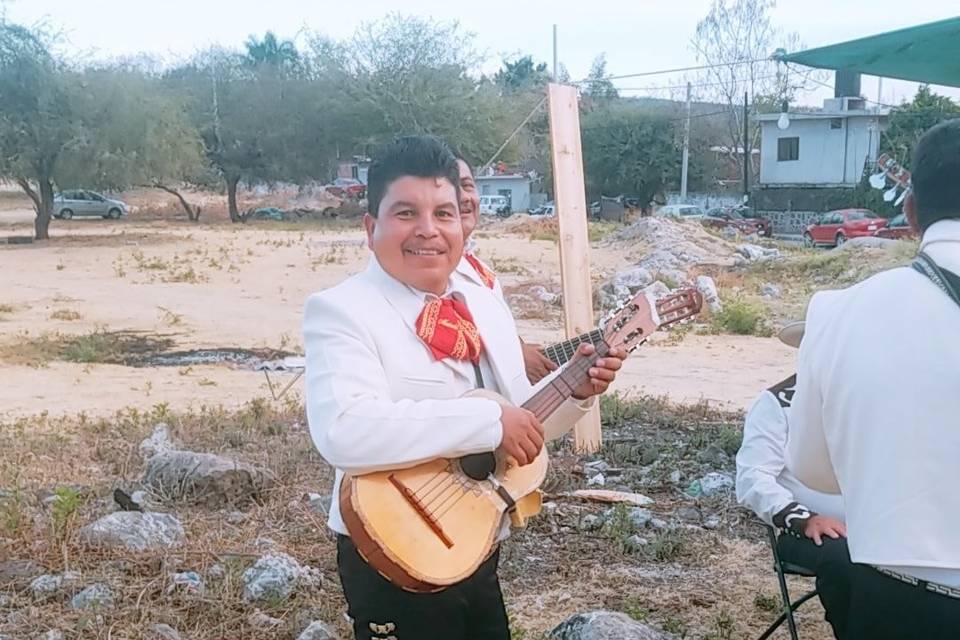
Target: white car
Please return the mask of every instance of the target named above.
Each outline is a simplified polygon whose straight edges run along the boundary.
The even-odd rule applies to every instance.
[[[510,213],[510,206],[506,197],[501,195],[480,195],[480,213],[486,215],[505,215]]]
[[[678,217],[688,219],[696,219],[703,218],[705,214],[704,210],[698,206],[690,205],[676,204],[662,207],[658,210],[656,215],[663,216]]]

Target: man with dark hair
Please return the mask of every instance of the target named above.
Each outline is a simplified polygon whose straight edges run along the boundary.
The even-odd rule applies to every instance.
[[[578,387],[544,424],[520,405],[536,392],[526,378],[516,327],[509,312],[486,288],[452,276],[463,254],[463,233],[459,210],[459,175],[455,159],[442,140],[423,136],[401,138],[385,146],[371,165],[368,179],[369,212],[363,219],[372,256],[367,269],[332,288],[312,295],[306,303],[304,326],[306,353],[306,407],[311,436],[320,453],[336,470],[328,526],[337,534],[338,568],[356,638],[366,640],[509,640],[509,631],[497,574],[498,552],[496,548],[473,575],[437,593],[408,593],[377,572],[358,552],[340,512],[338,499],[343,476],[408,467],[439,458],[454,458],[496,450],[521,465],[530,464],[547,440],[561,436],[593,405],[593,397],[606,389],[626,354],[620,349],[594,361],[589,381]],[[486,398],[461,396],[477,386],[498,392],[514,404],[504,405]],[[509,534],[509,517],[501,525],[500,540]],[[581,352],[593,356],[592,347]]]
[[[919,140],[913,164],[912,190],[903,207],[912,226],[922,232],[921,252],[913,266],[889,270],[847,289],[817,293],[810,301],[798,362],[798,383],[791,409],[787,460],[798,479],[814,490],[843,494],[851,561],[847,638],[947,640],[960,635],[960,500],[956,497],[960,481],[960,342],[960,176],[960,119],[934,126]]]

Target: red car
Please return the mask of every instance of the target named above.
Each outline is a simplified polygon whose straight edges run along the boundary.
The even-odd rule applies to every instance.
[[[826,246],[840,246],[851,238],[873,236],[878,230],[887,225],[887,220],[867,209],[845,209],[825,213],[816,221],[807,227],[803,237],[805,246],[828,245]]]
[[[909,225],[904,213],[902,213],[892,218],[891,218],[886,226],[879,229],[875,232],[875,236],[886,238],[896,239],[917,237],[916,233]]]
[[[749,207],[724,207],[710,210],[700,221],[706,226],[721,228],[732,228],[746,235],[755,233],[763,237],[772,237],[772,228],[769,220],[756,216]]]
[[[341,198],[348,198],[358,200],[364,198],[366,191],[366,185],[357,180],[348,178],[336,178],[332,184],[325,186],[326,191],[331,194]]]

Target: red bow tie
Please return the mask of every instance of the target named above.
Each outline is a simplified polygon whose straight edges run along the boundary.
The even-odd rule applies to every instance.
[[[483,349],[482,340],[466,304],[451,298],[433,298],[427,301],[416,322],[417,335],[430,349],[437,360],[449,357],[459,360],[468,360],[478,364]]]
[[[482,262],[471,253],[466,253],[465,258],[478,274],[487,287],[493,289],[494,287],[495,277],[493,273],[484,266]]]

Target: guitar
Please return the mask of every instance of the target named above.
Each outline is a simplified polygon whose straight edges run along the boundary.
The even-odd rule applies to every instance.
[[[587,343],[597,346],[603,339],[603,329],[611,317],[618,311],[614,310],[601,320],[597,329],[581,334],[570,339],[549,345],[543,348],[543,352],[545,356],[558,365],[562,365],[569,361],[575,354],[580,344]],[[641,291],[636,294],[630,302],[637,297],[646,295]]]
[[[892,187],[884,193],[884,200],[888,202],[895,200],[894,205],[898,207],[912,187],[911,178],[911,173],[900,165],[894,158],[887,153],[883,153],[877,160],[877,165],[880,171],[869,178],[871,185],[879,189],[885,189],[887,178],[894,183]],[[898,198],[897,189],[903,189]]]
[[[340,511],[351,537],[362,557],[395,585],[412,592],[435,592],[469,577],[490,554],[506,512],[514,526],[521,526],[541,509],[538,489],[547,475],[548,457],[545,446],[531,464],[519,467],[494,452],[472,455],[457,459],[439,459],[408,468],[344,477],[339,497]],[[607,321],[595,356],[574,355],[566,367],[548,384],[522,405],[544,423],[588,376],[591,364],[617,346],[631,352],[659,327],[665,327],[697,314],[702,306],[702,295],[694,289],[686,289],[654,302],[643,294],[632,299]],[[507,405],[508,400],[488,390],[476,389],[465,395],[490,398]]]

